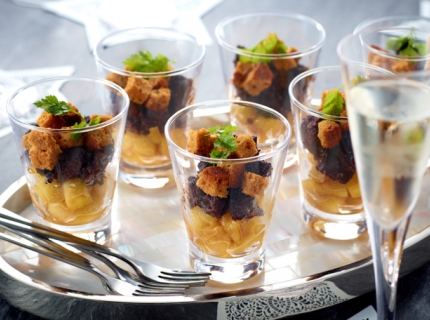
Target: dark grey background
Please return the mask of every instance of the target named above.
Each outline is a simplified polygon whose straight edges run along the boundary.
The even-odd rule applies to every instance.
[[[97,76],[93,58],[87,44],[86,34],[83,26],[61,17],[56,16],[43,10],[18,6],[7,0],[0,0],[0,69],[10,70],[68,65],[74,65],[76,69],[75,75]],[[237,13],[258,10],[281,10],[292,11],[309,16],[320,22],[325,28],[327,36],[320,59],[320,66],[338,64],[336,53],[336,45],[341,38],[351,32],[358,23],[371,17],[394,15],[419,15],[419,0],[270,0],[226,0],[202,18],[215,41],[214,30],[217,23],[225,17]],[[398,319],[430,319],[430,296],[427,292],[430,287],[430,267],[426,265],[400,280],[398,303]],[[196,100],[200,101],[226,98],[217,47],[214,45],[207,48],[207,54],[204,63]],[[0,139],[0,192],[4,191],[9,185],[23,175],[21,164],[11,135]],[[290,319],[347,319],[370,304],[374,304],[374,292],[334,307],[300,316],[292,317]],[[27,313],[21,312],[0,299],[0,319],[37,319]]]

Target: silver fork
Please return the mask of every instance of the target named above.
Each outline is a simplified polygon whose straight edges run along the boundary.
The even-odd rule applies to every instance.
[[[20,216],[4,208],[0,207],[0,224],[5,225],[23,232],[33,234],[36,236],[48,239],[53,238],[64,242],[80,250],[87,250],[84,252],[95,252],[114,257],[121,260],[129,265],[139,278],[143,282],[152,286],[157,286],[161,283],[163,287],[182,288],[186,288],[190,286],[204,286],[210,277],[211,273],[199,273],[191,271],[176,270],[166,269],[150,263],[137,260],[130,257],[116,250],[72,235],[31,221]]]
[[[110,292],[117,295],[130,296],[145,296],[154,294],[148,290],[137,285],[134,285],[124,281],[111,277],[103,272],[90,261],[89,260],[70,251],[65,254],[60,254],[55,251],[48,249],[45,247],[35,247],[26,243],[22,240],[0,232],[0,238],[6,241],[39,253],[60,261],[64,262],[92,273],[100,279],[104,287]],[[158,291],[155,294],[160,294]]]

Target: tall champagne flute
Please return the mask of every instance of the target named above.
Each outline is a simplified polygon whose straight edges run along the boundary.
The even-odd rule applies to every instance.
[[[430,73],[425,63],[429,57],[424,43],[430,35],[426,30],[385,27],[371,30],[367,29],[342,39],[337,48],[342,68],[344,89],[346,94],[347,110],[352,142],[372,249],[375,275],[378,319],[395,319],[395,312],[397,283],[404,242],[410,219],[420,192],[421,183],[430,153],[430,89],[429,85]],[[394,41],[404,42],[414,50],[415,46],[421,51],[406,58],[404,52],[392,51]],[[408,64],[399,73],[382,67],[387,63],[400,65],[398,61]]]

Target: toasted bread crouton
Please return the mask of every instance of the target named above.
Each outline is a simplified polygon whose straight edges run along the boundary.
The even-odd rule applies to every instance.
[[[141,78],[133,77],[129,77],[126,85],[124,89],[127,93],[129,96],[130,100],[138,104],[142,104],[146,101],[150,94],[152,89],[152,85],[150,84],[148,80]]]
[[[248,74],[253,68],[253,64],[251,63],[243,63],[239,61],[236,65],[235,68],[232,81],[235,86],[240,87]]]
[[[72,133],[68,132],[66,133],[55,134],[55,138],[58,144],[62,150],[69,148],[78,146],[82,146],[84,143],[84,139],[82,135],[75,136],[75,139],[72,138]],[[75,127],[63,127],[63,129],[72,129]]]
[[[81,116],[80,116],[78,108],[73,105],[73,104],[69,102],[67,103],[70,107],[70,108],[77,112],[78,113],[73,112],[69,112],[65,115],[62,116],[65,122],[65,125],[62,126],[72,126],[76,123],[78,123],[79,124],[82,120]]]
[[[103,128],[85,133],[85,144],[87,150],[95,150],[106,146],[114,143],[113,139],[111,135],[112,127],[108,126]],[[91,121],[98,116],[100,117],[100,124],[112,118],[112,116],[108,115],[92,115],[90,119]]]
[[[414,63],[410,61],[394,60],[393,59],[391,66],[391,70],[394,72],[410,72],[415,70],[417,63],[414,64]]]
[[[269,179],[265,177],[263,177],[257,174],[249,172],[245,172],[244,174],[244,178],[242,186],[242,192],[245,194],[255,198],[262,196],[264,194],[264,190],[268,187]]]
[[[327,120],[323,120],[318,123],[318,137],[320,141],[323,148],[332,148],[338,145],[340,142],[342,138],[342,130],[340,125],[333,121]]]
[[[237,149],[234,153],[234,155],[238,158],[246,158],[254,156],[258,154],[258,150],[255,142],[252,136],[248,134],[240,134],[235,138],[237,145]]]
[[[23,136],[22,144],[29,152],[30,161],[32,166],[38,169],[43,169],[52,170],[55,166],[59,158],[59,156],[62,152],[54,137],[51,133],[37,131],[33,130]]]
[[[197,130],[190,130],[189,133],[189,138],[187,146],[187,151],[194,154],[204,156],[208,156],[212,148],[211,145],[211,140],[210,135],[208,130],[204,128]]]
[[[36,121],[36,124],[40,127],[44,128],[61,129],[62,127],[66,125],[66,123],[64,119],[60,116],[55,116],[52,114],[45,111],[43,111],[39,116]]]
[[[160,111],[165,110],[168,106],[170,101],[171,95],[170,89],[166,88],[161,88],[153,90],[152,90],[145,104],[146,108],[155,111]]]
[[[150,84],[151,84],[153,89],[166,88],[167,88],[169,84],[169,80],[171,80],[167,77],[159,77],[155,78],[149,78],[148,80]]]
[[[286,71],[297,67],[297,63],[295,59],[291,58],[285,58],[283,59],[279,59],[273,60],[273,65],[274,65],[276,69]]]
[[[227,198],[228,194],[229,180],[229,174],[222,168],[218,166],[211,166],[206,168],[199,174],[199,178],[195,184],[206,193],[214,197]]]
[[[273,78],[273,74],[268,65],[264,63],[258,63],[247,75],[241,86],[243,88],[247,91],[250,95],[255,96],[259,95],[261,92],[271,86]]]
[[[113,74],[112,72],[107,75],[106,80],[110,81],[118,85],[123,88],[125,88],[127,84],[128,77],[114,73]]]

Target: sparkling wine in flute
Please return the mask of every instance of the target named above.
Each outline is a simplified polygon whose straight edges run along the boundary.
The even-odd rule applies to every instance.
[[[428,85],[417,81],[405,79],[373,80],[363,82],[350,89],[348,115],[349,123],[352,133],[355,159],[358,170],[364,204],[367,212],[382,229],[389,230],[395,229],[405,217],[411,214],[420,192],[421,182],[430,153],[430,89]]]

